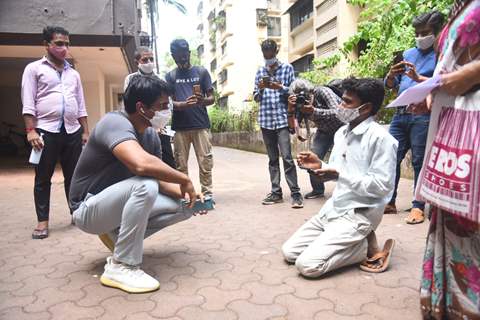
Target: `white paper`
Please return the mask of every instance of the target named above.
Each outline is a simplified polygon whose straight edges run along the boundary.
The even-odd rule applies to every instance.
[[[407,89],[400,94],[396,99],[386,106],[386,108],[398,107],[403,106],[407,106],[411,104],[422,102],[428,95],[431,91],[440,85],[440,75],[437,75],[427,80]]]

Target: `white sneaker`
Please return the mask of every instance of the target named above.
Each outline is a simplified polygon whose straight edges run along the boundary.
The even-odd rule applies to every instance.
[[[107,257],[107,262],[104,268],[104,272],[101,277],[100,280],[103,285],[120,289],[130,293],[142,293],[154,291],[160,287],[160,283],[155,279],[146,273],[138,267],[128,266],[121,264],[114,264],[111,257]]]

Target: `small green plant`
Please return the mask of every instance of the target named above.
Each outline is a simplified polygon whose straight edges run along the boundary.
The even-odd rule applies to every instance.
[[[254,102],[249,109],[244,110],[238,114],[230,111],[228,109],[219,107],[218,104],[215,104],[208,109],[208,112],[211,124],[211,131],[215,133],[222,132],[231,132],[242,131],[253,132],[258,130],[257,118],[258,110],[258,105]]]

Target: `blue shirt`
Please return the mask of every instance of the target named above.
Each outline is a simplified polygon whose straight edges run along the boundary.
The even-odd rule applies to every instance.
[[[425,53],[418,49],[419,48],[414,47],[405,51],[403,54],[404,60],[409,62],[415,65],[418,74],[427,77],[432,77],[436,64],[436,57],[433,48]],[[394,87],[399,87],[398,94],[402,93],[402,92],[418,83],[407,76],[403,74],[396,77],[395,76]]]
[[[205,95],[213,89],[210,75],[204,67],[194,66],[187,70],[179,69],[177,68],[167,74],[165,78],[167,83],[174,89],[174,101],[186,101],[188,97],[193,96],[193,85],[198,84],[201,86],[202,93]],[[172,129],[178,131],[210,128],[210,123],[206,107],[202,105],[196,105],[187,109],[179,110],[174,108],[172,116]]]
[[[259,100],[260,106],[258,119],[260,127],[263,128],[273,130],[284,128],[288,126],[287,115],[287,104],[289,85],[295,80],[293,65],[278,62],[280,63],[273,75],[269,73],[266,67],[264,66],[259,69],[256,74],[254,96],[259,96]],[[274,78],[274,81],[282,83],[282,89],[277,90],[266,88],[263,90],[259,90],[258,85],[261,79],[266,76],[270,76]]]

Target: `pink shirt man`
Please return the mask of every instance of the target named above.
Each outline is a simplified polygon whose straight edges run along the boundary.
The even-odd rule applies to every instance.
[[[29,114],[34,116],[37,120],[36,128],[42,129],[49,132],[56,133],[60,132],[62,124],[68,134],[74,133],[81,128],[78,119],[87,115],[81,81],[79,73],[66,61],[62,73],[58,72],[45,56],[41,59],[33,62],[27,65],[23,74],[22,81],[22,90],[21,95],[23,106],[22,115]]]

